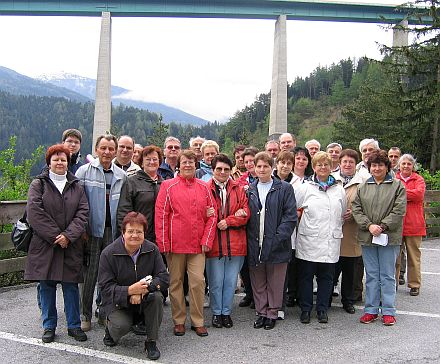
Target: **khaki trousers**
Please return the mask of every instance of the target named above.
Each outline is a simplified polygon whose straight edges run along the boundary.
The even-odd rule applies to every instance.
[[[203,310],[205,289],[205,280],[204,276],[205,262],[205,254],[182,254],[170,253],[166,255],[170,277],[169,294],[170,298],[173,321],[175,325],[180,324],[185,324],[186,318],[186,309],[183,286],[185,271],[188,275],[189,293],[189,305],[191,325],[197,327],[204,326],[204,314]]]
[[[401,246],[400,253],[396,263],[396,276],[398,280],[400,271],[401,257],[402,251],[404,246],[406,247],[407,255],[407,284],[409,288],[420,288],[421,284],[421,253],[420,249],[422,240],[421,236],[403,236],[403,242]]]

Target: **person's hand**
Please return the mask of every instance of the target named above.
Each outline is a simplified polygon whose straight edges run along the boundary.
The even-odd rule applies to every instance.
[[[228,226],[226,222],[227,221],[223,219],[223,221],[222,219],[219,223],[218,221],[217,227],[221,230],[225,230],[229,227]]]
[[[214,207],[208,207],[207,210],[207,216],[208,218],[214,215],[215,212]]]
[[[208,246],[202,245],[202,253],[206,253],[210,250]]]
[[[148,285],[143,279],[135,283],[128,287],[128,294],[129,296],[136,295],[145,295],[148,291]]]
[[[352,216],[352,211],[351,209],[347,209],[345,213],[344,212],[343,217],[344,221],[349,220]]]
[[[377,237],[378,236],[381,234],[383,230],[382,229],[379,225],[375,224],[371,224],[369,227],[369,230],[372,235]]]
[[[302,207],[301,209],[300,207],[298,210],[297,208],[297,213],[298,219],[300,219],[302,215],[303,211]]]
[[[235,212],[234,216],[237,217],[246,217],[247,215],[246,211],[243,209],[239,209]]]
[[[141,303],[142,299],[142,295],[138,294],[134,294],[136,295],[131,295],[129,300],[131,304],[137,305]]]
[[[67,247],[70,242],[68,238],[65,235],[61,234],[59,235],[57,235],[55,240],[54,243],[54,244],[58,244],[63,248],[67,248]]]

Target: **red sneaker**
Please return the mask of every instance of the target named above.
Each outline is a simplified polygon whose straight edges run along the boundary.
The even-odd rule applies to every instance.
[[[388,315],[383,315],[382,322],[383,320],[383,325],[387,326],[391,326],[395,324],[396,322],[396,320],[394,316]]]
[[[368,324],[378,319],[378,314],[372,314],[366,313],[360,318],[360,322],[366,324]]]

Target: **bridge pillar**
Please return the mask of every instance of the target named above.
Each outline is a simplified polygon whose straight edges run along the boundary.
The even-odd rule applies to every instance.
[[[99,50],[97,75],[96,88],[95,106],[93,130],[92,151],[92,155],[94,152],[94,147],[98,136],[110,132],[111,124],[111,16],[110,12],[102,12],[101,26]]]
[[[407,32],[408,26],[408,21],[406,20],[402,20],[398,25],[398,26],[393,29],[393,47],[399,47],[408,46],[408,30]]]
[[[286,15],[280,15],[275,24],[273,60],[271,95],[269,131],[269,139],[277,139],[283,133],[287,132],[287,43],[286,20]]]

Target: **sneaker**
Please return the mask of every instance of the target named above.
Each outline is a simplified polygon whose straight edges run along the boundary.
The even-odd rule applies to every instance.
[[[394,316],[388,315],[383,315],[382,322],[383,320],[383,325],[387,326],[391,326],[395,324],[396,322],[396,320]]]
[[[44,329],[44,331],[42,337],[42,341],[45,343],[50,343],[54,341],[55,335],[55,329]]]
[[[155,341],[146,341],[145,344],[145,350],[147,353],[147,355],[148,359],[152,360],[156,360],[160,358],[160,353],[159,349],[158,349]]]
[[[372,314],[366,313],[360,318],[360,322],[366,324],[368,324],[378,319],[378,314]]]
[[[87,341],[87,335],[80,329],[82,328],[71,328],[73,329],[68,329],[68,336],[74,337],[73,338],[77,341],[81,341],[79,342],[86,341]]]
[[[336,286],[335,285],[333,291],[332,296],[334,297],[338,297],[340,293],[338,287]]]
[[[81,329],[83,332],[87,332],[91,330],[91,321],[89,320],[84,320],[86,321],[81,321]]]

